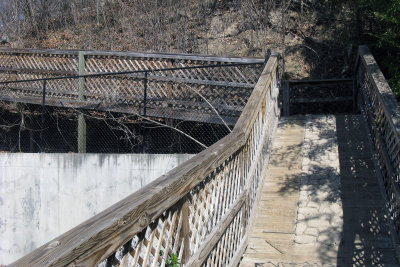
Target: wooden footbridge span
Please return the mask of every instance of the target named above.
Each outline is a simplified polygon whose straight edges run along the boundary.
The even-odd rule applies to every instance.
[[[0,52],[0,82],[1,90],[0,99],[35,104],[41,104],[45,95],[46,105],[84,109],[92,109],[172,119],[180,119],[222,124],[221,118],[229,125],[235,124],[263,68],[264,59],[248,58],[228,58],[208,56],[144,53],[79,51],[3,49]],[[206,102],[212,101],[214,109]],[[221,116],[215,115],[215,108]]]
[[[204,79],[189,77],[157,77],[153,83],[162,83],[165,88],[177,79],[190,80],[200,88],[223,86],[228,82],[235,88],[247,90],[249,84],[256,84],[232,132],[188,161],[126,198],[10,265],[15,266],[170,266],[174,257],[184,266],[303,266],[396,266],[400,248],[399,190],[400,170],[400,108],[368,48],[360,46],[350,102],[351,106],[360,113],[336,115],[281,116],[281,102],[286,115],[290,115],[288,108],[291,92],[288,86],[278,80],[278,54],[271,54],[261,73],[254,69],[252,74],[240,72],[240,82],[219,68],[208,72]],[[89,99],[101,99],[101,104],[93,104],[106,108],[107,99],[124,99],[126,95],[108,98],[101,89],[81,100],[79,94],[63,93],[49,92],[50,97],[65,104],[66,94],[76,101],[70,105],[83,105]],[[29,102],[41,96],[40,89],[7,88],[9,96],[2,93],[3,99],[17,95]],[[97,66],[108,60],[115,61],[113,57],[104,56],[100,61],[93,61],[89,65]],[[110,83],[105,77],[97,86]],[[62,55],[65,61],[70,62],[72,56]],[[205,82],[210,76],[219,77],[211,82]],[[5,70],[12,73],[16,67],[12,66]],[[163,67],[172,67],[163,59]],[[333,101],[350,101],[347,97]],[[131,91],[129,97],[134,98],[135,92]],[[120,79],[138,79],[129,76]],[[59,56],[49,56],[50,61]],[[28,89],[33,93],[26,97]],[[117,79],[114,83],[124,83]]]

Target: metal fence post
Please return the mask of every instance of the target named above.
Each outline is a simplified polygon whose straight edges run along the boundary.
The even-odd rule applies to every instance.
[[[47,80],[44,80],[43,82],[42,99],[42,106],[41,123],[40,140],[40,152],[44,152],[44,139],[43,134],[45,119],[45,103],[46,99],[45,98],[46,90],[46,86]]]
[[[84,115],[82,112],[79,112],[78,117],[78,153],[86,153],[86,123]],[[79,77],[78,80],[78,100],[80,101],[84,101],[85,82],[85,78],[83,77]],[[79,62],[78,71],[78,75],[80,76],[85,74],[85,58],[84,53],[83,51],[79,51],[78,56]]]

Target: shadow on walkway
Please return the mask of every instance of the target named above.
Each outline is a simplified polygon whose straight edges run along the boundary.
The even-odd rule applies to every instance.
[[[340,168],[340,174],[343,211],[343,233],[338,252],[338,263],[342,262],[341,266],[398,266],[390,237],[388,233],[388,227],[384,207],[384,202],[380,192],[378,180],[372,157],[373,156],[369,142],[368,130],[361,115],[340,115],[336,116],[338,144]]]

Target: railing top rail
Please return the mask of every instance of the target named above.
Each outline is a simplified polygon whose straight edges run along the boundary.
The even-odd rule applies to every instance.
[[[64,55],[77,56],[80,51],[84,52],[85,55],[90,56],[110,56],[129,57],[142,58],[165,59],[185,60],[202,61],[227,62],[238,63],[260,63],[264,62],[264,58],[238,57],[225,57],[196,54],[174,53],[159,53],[137,52],[131,52],[123,51],[119,52],[113,51],[106,51],[78,50],[64,50],[42,49],[27,49],[5,48],[0,48],[0,53],[30,54],[43,54]]]
[[[269,59],[233,131],[228,135],[192,158],[144,187],[95,216],[8,266],[46,266],[53,265],[62,266],[67,265],[77,259],[84,259],[95,252],[103,254],[115,245],[126,242],[130,237],[139,232],[164,212],[180,200],[214,171],[245,144],[250,135],[250,129],[256,118],[258,110],[263,104],[264,97],[269,91],[272,73],[276,70],[278,55],[274,53]],[[96,260],[100,259],[103,255],[93,255]]]
[[[176,67],[168,68],[148,69],[131,71],[111,72],[96,73],[92,74],[79,75],[75,75],[59,76],[47,78],[30,79],[20,80],[6,81],[0,82],[0,86],[2,84],[21,83],[26,82],[47,81],[51,80],[70,79],[97,77],[103,76],[124,75],[139,73],[158,72],[168,71],[185,70],[195,69],[214,68],[241,66],[256,65],[263,64],[266,62],[262,61],[264,62],[242,63],[222,64],[204,65],[194,66]],[[139,78],[138,76],[134,78]]]
[[[366,73],[370,76],[372,84],[377,93],[377,94],[387,118],[390,118],[389,122],[394,129],[397,133],[399,139],[400,137],[400,106],[395,97],[391,89],[378,65],[368,47],[366,46],[360,46],[358,52],[358,57],[356,67],[356,69],[361,62],[365,68]]]

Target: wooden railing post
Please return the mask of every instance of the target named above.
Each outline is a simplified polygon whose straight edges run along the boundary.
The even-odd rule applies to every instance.
[[[182,233],[184,240],[184,247],[182,257],[182,264],[184,264],[188,262],[191,253],[190,252],[190,237],[189,214],[188,197],[186,197],[182,205]]]
[[[86,153],[86,123],[84,115],[82,112],[79,112],[78,117],[78,153]],[[80,76],[85,74],[85,56],[83,51],[79,51],[78,54],[79,65],[78,66],[78,75]],[[85,82],[85,78],[83,77],[79,77],[78,80],[78,100],[80,101],[84,101]]]

